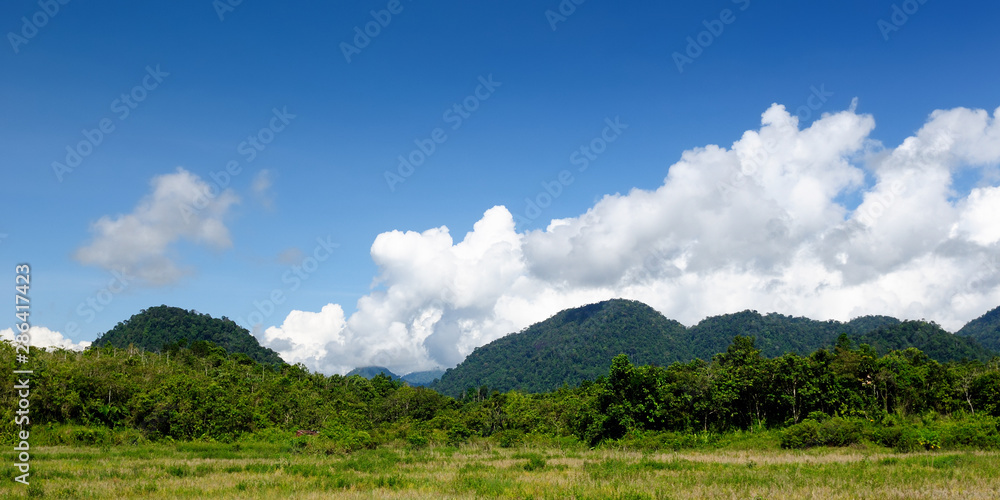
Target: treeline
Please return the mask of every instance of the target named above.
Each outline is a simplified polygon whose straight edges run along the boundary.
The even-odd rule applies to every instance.
[[[867,345],[856,346],[844,335],[834,348],[818,350],[807,356],[788,354],[775,358],[764,358],[751,337],[736,337],[727,350],[708,361],[697,360],[663,367],[633,365],[624,354],[614,358],[608,376],[541,394],[491,391],[488,387],[470,388],[458,400],[381,376],[370,379],[311,373],[301,365],[266,365],[202,340],[158,354],[107,346],[84,351],[34,351],[32,357],[31,423],[46,442],[129,442],[167,439],[232,441],[242,437],[301,429],[318,430],[329,447],[345,451],[399,440],[415,447],[430,443],[453,444],[482,437],[505,447],[527,439],[568,439],[594,445],[604,442],[630,442],[675,448],[693,440],[711,440],[730,432],[782,429],[785,445],[844,444],[864,439],[908,450],[922,441],[936,445],[1000,448],[1000,362],[936,362],[914,348],[879,356]],[[7,390],[2,394],[0,431],[5,442],[13,441],[15,394]],[[6,386],[13,387],[14,352],[9,343],[1,342],[0,355]]]

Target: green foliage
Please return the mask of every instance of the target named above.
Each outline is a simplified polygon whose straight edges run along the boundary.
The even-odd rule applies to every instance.
[[[527,463],[523,464],[523,469],[528,472],[541,470],[545,468],[547,464],[546,460],[538,453],[531,453],[527,455]]]
[[[467,389],[485,386],[503,392],[516,389],[528,392],[541,392],[554,390],[564,385],[574,386],[585,380],[592,380],[607,373],[608,364],[615,355],[625,353],[638,363],[663,365],[690,358],[685,342],[686,330],[680,323],[667,319],[650,307],[637,301],[617,299],[563,311],[518,333],[511,334],[475,350],[458,366],[445,372],[437,383],[432,385],[435,390],[457,397],[462,395]]]
[[[478,348],[456,367],[447,371],[432,387],[443,393],[458,397],[464,394],[480,398],[489,396],[475,389],[484,387],[502,392],[513,390],[536,393],[554,390],[565,385],[571,387],[607,374],[607,366],[615,355],[626,354],[635,364],[665,366],[694,359],[709,360],[725,351],[735,337],[753,338],[762,358],[774,358],[790,353],[801,356],[848,341],[855,346],[869,344],[874,354],[916,347],[938,362],[969,360],[987,361],[998,353],[982,347],[971,339],[950,334],[935,324],[921,321],[902,321],[886,316],[863,316],[847,322],[814,320],[772,313],[765,315],[751,310],[706,318],[690,329],[668,319],[644,304],[635,301],[616,299],[559,312],[551,318]],[[986,342],[992,337],[1000,350],[1000,312],[999,308],[962,329]],[[744,418],[761,420],[761,415],[755,413]]]
[[[472,433],[463,423],[457,423],[447,429],[447,444],[450,446],[457,446],[467,441],[471,437]]]
[[[237,447],[263,443],[286,454],[365,455],[387,444],[414,453],[475,448],[465,443],[526,450],[543,444],[570,450],[605,447],[655,451],[739,445],[751,448],[778,445],[793,448],[874,444],[902,451],[950,449],[1000,449],[1000,362],[969,361],[940,363],[914,347],[878,354],[878,348],[843,333],[834,338],[834,347],[815,350],[807,356],[791,353],[769,358],[754,336],[735,336],[729,345],[710,359],[674,363],[664,366],[637,363],[628,352],[609,357],[603,375],[541,393],[497,390],[483,384],[458,401],[425,387],[412,387],[381,373],[369,378],[310,373],[304,366],[260,364],[247,356],[230,355],[209,340],[196,340],[158,355],[109,345],[81,352],[34,350],[31,412],[33,445],[113,446],[142,444],[148,441],[176,442],[193,453],[230,457]],[[940,335],[936,325],[905,321],[877,331],[870,338],[926,343]],[[600,304],[562,319],[581,326],[589,321],[624,321],[634,303]],[[0,392],[0,437],[9,444],[20,428],[13,424],[16,395]],[[0,382],[13,386],[13,350],[9,342],[0,342]],[[392,482],[391,472],[383,466],[372,466],[384,481]],[[341,474],[344,484],[355,484],[345,474],[360,472],[352,467]],[[296,430],[316,430],[320,434],[294,437]]]
[[[1000,350],[1000,307],[998,307],[971,321],[956,333],[956,335],[968,337],[977,341],[979,345],[996,352]]]
[[[877,329],[855,338],[855,342],[872,346],[876,352],[884,353],[893,350],[904,350],[911,347],[919,349],[930,358],[940,362],[968,360],[988,361],[997,353],[981,346],[972,338],[951,334],[933,322],[915,321],[905,321],[898,324]]]
[[[97,338],[93,343],[94,348],[109,346],[126,349],[132,346],[150,352],[176,351],[180,348],[189,347],[196,356],[203,357],[212,353],[226,358],[227,353],[245,355],[237,360],[246,362],[248,358],[256,362],[278,366],[285,364],[275,351],[264,347],[245,329],[226,317],[219,319],[193,311],[163,305],[142,310],[129,319],[119,323],[110,330]],[[210,343],[222,350],[209,351]]]
[[[862,438],[862,426],[857,420],[836,417],[820,422],[808,419],[787,428],[780,434],[782,448],[791,448],[795,449],[819,446],[847,446],[860,442]]]
[[[502,448],[511,448],[520,445],[524,440],[525,433],[518,429],[510,429],[508,430],[503,430],[493,434],[491,437],[496,444]]]
[[[408,435],[407,439],[410,446],[415,449],[419,449],[423,448],[427,446],[429,442],[429,438],[425,435],[421,433],[416,433]]]
[[[776,357],[788,353],[806,354],[833,344],[841,333],[845,333],[856,336],[876,328],[898,323],[898,319],[882,316],[867,316],[857,318],[847,323],[835,321],[818,321],[807,318],[787,316],[776,313],[762,315],[755,311],[746,310],[738,313],[709,317],[690,328],[689,333],[693,357],[710,360],[716,353],[721,353],[735,336],[746,336],[755,338],[763,356]]]

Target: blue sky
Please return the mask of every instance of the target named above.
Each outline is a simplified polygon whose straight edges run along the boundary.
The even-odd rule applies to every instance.
[[[221,2],[44,2],[18,0],[0,6],[0,25],[7,43],[0,51],[2,194],[12,205],[0,227],[3,262],[33,265],[33,321],[76,341],[87,341],[147,306],[168,304],[236,319],[262,337],[265,329],[282,325],[293,310],[317,313],[336,303],[346,319],[358,310],[358,299],[391,287],[405,271],[373,262],[373,242],[382,233],[447,227],[457,243],[492,206],[504,205],[517,223],[516,232],[543,231],[552,219],[580,217],[606,195],[658,189],[683,152],[715,143],[725,149],[761,124],[761,114],[778,102],[806,129],[824,113],[873,116],[875,129],[864,136],[887,154],[927,124],[932,111],[962,107],[992,113],[1000,104],[994,55],[1000,52],[995,23],[1000,6],[981,2],[858,1],[774,3],[751,0],[699,2],[500,2],[246,2],[220,11]],[[205,239],[174,233],[152,258],[169,261],[179,273],[156,280],[136,278],[121,291],[105,293],[122,241],[107,241],[110,254],[81,258],[79,251],[96,242],[95,222],[133,213],[154,192],[153,179],[178,174],[178,166],[208,186],[223,184],[233,198],[205,227],[225,230]],[[564,295],[523,316],[504,317],[503,300],[455,320],[466,350],[578,300],[608,295],[653,294],[609,285],[596,290],[567,279],[550,284]],[[864,173],[864,187],[836,189],[847,219],[879,179],[863,153],[872,148],[859,146],[843,155]],[[413,333],[419,320],[442,342],[450,307],[436,312],[409,305],[398,319],[420,346],[427,334]],[[388,347],[376,354],[346,356],[354,363],[380,361],[407,369],[453,364],[456,355],[404,357]],[[977,169],[953,170],[955,208],[973,187],[992,186],[993,159],[986,158]],[[428,144],[437,128],[446,136],[420,166],[390,189],[385,172],[397,172],[398,158]],[[54,172],[53,162],[65,163],[67,146],[76,146],[103,121],[113,127],[73,171]],[[292,291],[287,273],[318,247],[317,237],[338,246]],[[570,159],[616,120],[623,125],[583,172]],[[938,315],[953,325],[970,314],[944,315],[939,302],[907,299],[885,313]],[[574,177],[529,223],[526,198],[536,200],[567,169]],[[376,31],[372,11],[384,21],[366,46],[344,57],[358,30]],[[792,302],[789,312],[836,317],[861,306],[830,311]],[[272,139],[250,159],[245,142],[251,136]],[[143,97],[126,116],[119,98],[124,92]],[[285,349],[295,336],[284,329],[270,340]],[[311,367],[334,372],[351,363],[313,362]],[[285,295],[281,304],[260,307],[277,288]],[[447,110],[471,103],[461,122]],[[238,175],[220,176],[231,160],[238,163]],[[670,317],[682,305],[653,304]],[[674,54],[694,55],[679,71]],[[686,320],[717,311],[696,307]],[[467,327],[487,316],[492,328]],[[731,308],[765,307],[750,299]],[[969,270],[954,276],[955,283],[969,282]],[[527,277],[545,275],[529,262]],[[980,238],[986,256],[996,244]],[[261,131],[273,123],[284,125],[279,132]],[[990,303],[992,288],[975,307]],[[706,46],[688,49],[700,35]]]

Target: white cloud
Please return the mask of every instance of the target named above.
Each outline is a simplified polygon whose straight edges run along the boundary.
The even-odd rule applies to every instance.
[[[510,213],[503,207],[490,208],[462,240],[455,244],[446,226],[419,232],[392,231],[377,236],[370,252],[379,269],[378,289],[358,301],[357,312],[345,320],[340,306],[325,306],[311,322],[301,321],[297,310],[279,327],[268,328],[265,341],[283,353],[315,353],[306,364],[318,370],[342,373],[354,366],[380,364],[399,372],[456,364],[476,347],[541,320],[564,308],[615,297],[635,298],[690,326],[707,316],[751,308],[826,319],[847,319],[868,313],[932,319],[953,330],[1000,302],[1000,187],[982,184],[964,198],[955,194],[951,176],[966,169],[977,169],[992,182],[1000,157],[1000,129],[995,112],[961,109],[934,112],[915,135],[888,151],[869,137],[876,124],[873,117],[850,110],[824,116],[804,129],[782,106],[774,105],[763,113],[761,129],[748,131],[728,148],[712,145],[683,152],[659,188],[605,196],[581,216],[553,221],[546,229],[517,233]],[[844,194],[860,194],[860,206],[844,206]],[[866,187],[866,173],[875,183]]]
[[[256,200],[266,208],[271,209],[274,205],[274,198],[270,188],[273,186],[273,175],[268,169],[261,169],[254,177],[251,184],[251,190]]]
[[[318,366],[334,361],[327,358],[330,353],[327,348],[328,345],[343,347],[346,343],[344,328],[345,324],[344,312],[340,306],[335,304],[329,304],[317,313],[294,310],[290,312],[280,327],[268,327],[263,335],[264,342],[273,348],[278,347],[284,360],[290,363],[303,363],[309,366]],[[338,371],[342,367],[337,366],[334,371]],[[295,332],[294,338],[291,332]]]
[[[143,198],[131,213],[112,217],[104,216],[92,224],[93,241],[75,251],[74,257],[83,264],[96,266],[109,270],[124,270],[133,274],[148,285],[163,285],[172,283],[191,271],[179,267],[172,252],[172,246],[180,240],[186,240],[218,250],[231,247],[229,232],[223,220],[230,207],[239,200],[230,189],[220,192],[216,186],[208,184],[196,175],[179,167],[175,173],[158,176],[151,181],[152,192]]]
[[[61,348],[73,350],[83,350],[90,346],[92,342],[86,341],[74,342],[70,339],[65,338],[60,332],[53,331],[45,327],[37,326],[31,326],[28,331],[30,338],[30,346],[34,348]],[[0,331],[0,340],[13,342],[15,337],[14,331],[11,327]]]

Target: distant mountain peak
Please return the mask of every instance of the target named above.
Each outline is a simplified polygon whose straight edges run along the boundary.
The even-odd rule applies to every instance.
[[[391,379],[396,380],[400,379],[400,377],[387,368],[380,366],[366,366],[362,367],[357,367],[346,374],[345,377],[357,375],[367,379],[371,379],[380,374],[384,374],[390,377]]]
[[[575,385],[584,380],[592,380],[606,373],[611,360],[616,354],[625,353],[637,364],[667,364],[687,357],[686,348],[681,341],[686,327],[668,319],[651,307],[639,301],[624,299],[613,299],[563,310],[548,319],[479,347],[455,368],[446,371],[434,388],[447,394],[458,395],[468,387],[486,387],[503,391],[514,389],[537,392],[558,388],[564,384]]]

